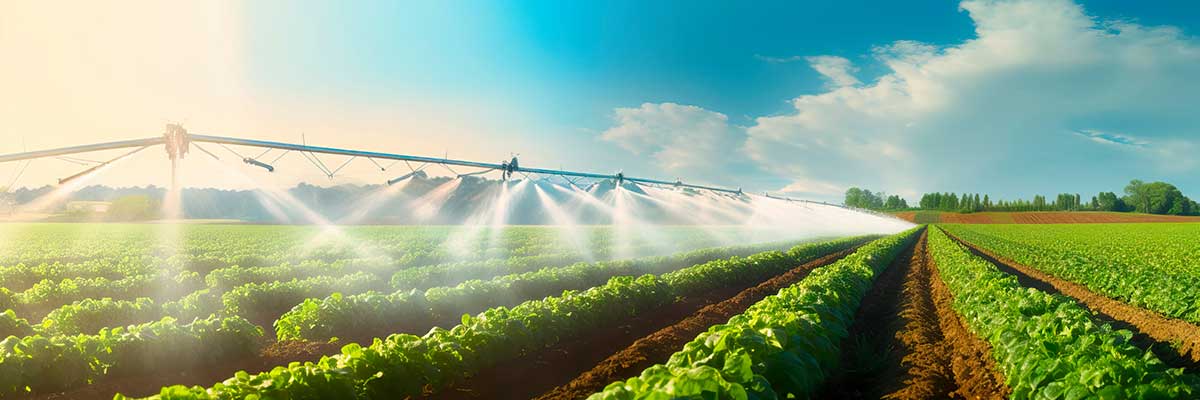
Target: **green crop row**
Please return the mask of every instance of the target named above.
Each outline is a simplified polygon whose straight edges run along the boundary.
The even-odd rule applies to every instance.
[[[949,231],[964,240],[1004,257],[1063,279],[1080,284],[1097,293],[1174,318],[1200,324],[1200,262],[1200,253],[1196,246],[1200,231],[1200,224],[1122,224],[1107,225],[1048,226],[1029,228],[1022,226],[948,226]]]
[[[6,338],[10,336],[16,336],[21,337],[31,335],[35,333],[34,327],[29,324],[27,320],[16,315],[12,309],[7,309],[0,314],[0,337]]]
[[[797,246],[786,253],[772,251],[741,258],[722,259],[682,269],[670,274],[614,277],[605,284],[581,292],[567,291],[560,296],[528,301],[512,308],[496,307],[475,316],[463,315],[462,324],[450,330],[436,328],[424,336],[396,334],[365,347],[355,344],[344,346],[340,354],[323,358],[317,362],[295,363],[256,375],[241,373],[210,388],[178,386],[163,388],[158,396],[165,399],[319,398],[393,398],[416,397],[429,390],[437,390],[489,366],[527,353],[670,303],[680,296],[706,291],[718,284],[744,284],[794,268],[798,263],[862,243],[863,238]]]
[[[391,278],[392,288],[396,291],[405,291],[413,289],[422,290],[444,286],[451,286],[471,280],[486,280],[499,276],[536,271],[544,268],[569,265],[587,261],[588,257],[576,249],[570,251],[504,258],[498,258],[432,265],[403,269],[394,273]],[[679,249],[690,250],[704,247],[709,242],[700,238],[687,238],[675,243]],[[653,247],[644,243],[632,246],[628,251],[632,254],[653,254]],[[610,251],[599,254],[590,254],[592,259],[600,261],[609,260],[612,255]]]
[[[0,342],[0,396],[4,397],[24,393],[43,393],[61,391],[96,382],[100,378],[154,374],[162,371],[209,365],[252,354],[262,333],[260,328],[239,317],[227,318],[215,317],[183,324],[169,318],[150,323],[101,330],[97,335],[49,336],[36,335],[21,337],[11,336]]]
[[[1065,399],[1099,398],[1103,399],[1194,398],[1200,394],[1200,381],[1195,376],[1185,375],[1181,369],[1170,369],[1150,352],[1142,350],[1129,343],[1131,332],[1095,324],[1090,313],[1069,298],[1022,287],[1014,276],[999,271],[994,265],[969,253],[966,249],[939,230],[934,229],[929,233],[928,245],[942,280],[953,294],[953,307],[973,332],[991,345],[992,355],[1013,393],[1012,398]]]
[[[141,275],[153,272],[158,267],[152,263],[152,257],[146,256],[136,258],[127,256],[117,259],[89,260],[73,263],[67,263],[59,262],[29,265],[23,263],[11,266],[0,268],[0,286],[17,291],[22,291],[44,281],[57,281],[70,278],[103,278],[115,280],[131,276]]]
[[[577,252],[553,254],[460,262],[449,264],[439,264],[401,270],[394,273],[390,280],[393,289],[399,291],[412,289],[423,290],[435,287],[454,285],[471,279],[486,279],[501,275],[532,271],[547,267],[567,265],[584,261],[584,257]]]
[[[165,315],[181,319],[204,318],[210,315],[219,314],[228,316],[239,315],[250,317],[276,317],[306,299],[325,296],[339,292],[361,292],[386,288],[388,284],[375,275],[363,272],[358,272],[339,276],[318,276],[302,279],[243,284],[225,292],[215,288],[207,288],[196,291],[178,300],[163,304],[162,309]]]
[[[670,357],[669,362],[650,367],[636,377],[611,384],[590,399],[741,399],[806,398],[817,389],[837,363],[841,343],[860,303],[877,275],[905,248],[915,240],[919,227],[905,232],[877,240],[862,247],[853,254],[831,265],[817,269],[798,283],[762,300],[724,324],[711,327]]]
[[[24,291],[13,295],[13,308],[19,310],[27,316],[42,315],[58,307],[91,298],[102,298],[107,297],[130,300],[142,297],[156,298],[169,293],[191,292],[201,286],[200,279],[195,272],[183,272],[175,275],[165,269],[154,273],[137,275],[115,280],[104,278],[70,278],[59,281],[44,280]]]
[[[666,272],[696,264],[733,256],[751,254],[787,246],[776,243],[767,245],[741,246],[696,250],[670,256],[648,257],[632,260],[580,263],[565,267],[548,267],[537,271],[508,275],[489,280],[470,280],[451,287],[438,287],[423,291],[412,290],[386,294],[371,292],[350,296],[332,295],[323,299],[309,299],[297,305],[278,319],[274,325],[279,340],[304,339],[323,341],[338,335],[338,332],[354,332],[358,335],[392,333],[397,324],[414,321],[433,321],[450,316],[475,312],[495,306],[516,304],[569,290],[578,290],[598,285],[615,276]]]
[[[110,298],[92,299],[85,299],[59,308],[49,313],[40,323],[40,331],[48,335],[61,335],[90,334],[95,333],[106,327],[123,326],[155,320],[162,317],[161,308],[156,305],[152,299],[143,297],[132,301],[126,300],[115,300]]]
[[[162,318],[162,312],[152,299],[143,297],[132,301],[107,298],[81,300],[56,309],[45,316],[38,324],[30,325],[26,319],[19,317],[11,308],[0,314],[0,338],[11,336],[23,337],[38,334],[46,336],[93,334],[107,327],[133,325]]]
[[[361,292],[386,288],[388,283],[369,273],[358,272],[343,276],[324,276],[300,280],[243,285],[223,294],[221,298],[224,315],[248,315],[268,316],[273,319],[306,299],[325,296],[339,292]]]

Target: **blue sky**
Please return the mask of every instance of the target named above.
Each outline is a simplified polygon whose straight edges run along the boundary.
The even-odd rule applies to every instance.
[[[1194,197],[1200,195],[1199,165],[1190,152],[1200,149],[1200,120],[1190,108],[1198,101],[1200,7],[1186,1],[989,1],[689,2],[517,2],[263,1],[229,4],[194,14],[162,9],[164,14],[205,16],[192,22],[196,38],[159,30],[162,40],[180,43],[177,58],[193,61],[183,75],[208,79],[193,87],[137,75],[124,86],[148,87],[141,113],[105,111],[156,126],[164,119],[181,120],[212,133],[292,140],[304,131],[310,141],[426,155],[444,151],[454,156],[492,160],[521,152],[523,164],[674,178],[833,200],[849,185],[917,197],[921,191],[978,191],[1009,198],[1070,191],[1090,195],[1099,190],[1118,190],[1132,178],[1169,180]],[[111,42],[100,41],[88,57],[100,57],[119,41],[134,55],[151,47],[140,38],[115,36]],[[198,99],[185,110],[159,98],[185,89]],[[99,110],[110,98],[81,99],[78,108]],[[38,113],[14,108],[10,120]],[[134,68],[165,69],[153,60]],[[35,138],[35,145],[56,145],[53,139]],[[79,49],[79,43],[63,42],[63,49]],[[0,126],[15,133],[22,125]]]

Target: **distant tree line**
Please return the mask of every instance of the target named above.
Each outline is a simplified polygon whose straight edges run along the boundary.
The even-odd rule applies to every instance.
[[[906,200],[897,195],[888,195],[883,192],[872,192],[868,190],[854,187],[847,190],[844,204],[850,207],[875,210],[883,210],[887,211],[908,209],[909,207]]]
[[[1087,200],[1077,193],[1060,193],[1053,200],[1041,195],[1036,195],[1030,200],[1023,199],[1011,200],[993,200],[987,194],[969,193],[923,193],[916,209],[970,213],[986,211],[1018,212],[1025,211],[1096,211],[1133,212],[1168,215],[1200,215],[1200,204],[1183,195],[1179,189],[1169,183],[1132,180],[1124,189],[1124,197],[1112,192],[1101,192]],[[889,196],[884,200],[884,192],[874,193],[866,189],[850,188],[846,193],[845,202],[847,206],[887,211],[909,209],[906,203],[897,196]]]

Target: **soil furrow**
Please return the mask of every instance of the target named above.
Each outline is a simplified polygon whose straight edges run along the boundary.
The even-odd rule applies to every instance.
[[[1109,324],[1118,329],[1125,329],[1135,333],[1131,344],[1154,352],[1163,362],[1173,367],[1182,367],[1194,372],[1200,370],[1200,326],[1169,317],[1098,294],[1082,285],[1067,281],[1010,260],[951,235],[955,240],[967,247],[974,254],[994,264],[1002,271],[1016,276],[1021,285],[1034,288],[1049,293],[1067,296],[1092,312],[1097,320]]]
[[[564,342],[518,359],[496,365],[453,387],[437,393],[432,397],[448,399],[569,399],[582,398],[600,390],[609,383],[637,375],[646,367],[663,362],[686,343],[713,325],[723,323],[763,298],[802,279],[815,268],[830,264],[854,252],[856,248],[825,256],[753,286],[747,285],[682,300],[670,307],[623,321],[611,329]]]
[[[1011,392],[1005,383],[1004,376],[993,359],[990,345],[969,330],[964,320],[952,308],[953,296],[942,280],[933,260],[926,256],[924,264],[929,271],[930,293],[942,335],[950,370],[957,387],[948,397],[970,399],[999,399],[1008,398]]]
[[[932,294],[932,271],[928,263],[926,247],[926,233],[923,233],[909,260],[902,292],[902,302],[899,317],[904,323],[902,330],[895,335],[901,344],[900,351],[903,355],[901,363],[906,369],[902,380],[905,385],[882,397],[890,399],[919,399],[946,398],[957,389],[951,365],[951,351],[940,326],[939,317]]]
[[[902,318],[902,310],[905,299],[905,288],[917,260],[918,254],[923,248],[924,232],[918,240],[900,253],[876,279],[872,288],[864,298],[848,331],[848,336],[841,342],[841,359],[839,369],[829,377],[816,398],[877,399],[890,392],[897,390],[903,385],[905,372],[900,361],[908,357],[909,350],[900,339],[905,322]]]

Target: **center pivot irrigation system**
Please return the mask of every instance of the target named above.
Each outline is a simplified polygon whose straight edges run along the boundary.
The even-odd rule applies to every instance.
[[[174,183],[177,162],[186,156],[193,147],[216,159],[217,155],[205,148],[200,144],[214,144],[225,149],[239,158],[246,164],[262,168],[270,172],[275,172],[274,164],[285,155],[294,152],[303,156],[330,178],[355,159],[364,157],[385,172],[389,169],[380,164],[378,160],[388,160],[394,163],[403,162],[408,166],[410,172],[385,182],[392,185],[411,177],[430,165],[442,165],[460,177],[478,175],[495,171],[500,172],[502,179],[507,180],[517,173],[560,177],[576,187],[578,179],[613,180],[618,186],[625,182],[677,188],[688,188],[741,197],[745,195],[740,188],[734,189],[686,183],[679,180],[669,181],[627,176],[620,172],[613,174],[605,174],[527,167],[521,166],[515,156],[510,160],[497,163],[490,163],[461,160],[314,146],[309,145],[197,134],[190,133],[179,124],[167,124],[164,136],[25,152],[0,156],[0,163],[31,160],[51,157],[90,166],[86,170],[59,180],[59,184],[64,184],[95,171],[100,168],[133,155],[151,146],[163,145],[172,166],[172,187]],[[106,161],[87,160],[71,157],[77,154],[116,149],[132,149],[127,152]],[[318,159],[315,154],[327,154],[351,157],[337,168],[331,169]],[[265,149],[260,154],[250,157],[237,152],[230,145]],[[780,200],[821,204],[844,207],[840,205],[778,196],[764,193],[765,197]],[[459,173],[450,166],[457,166],[481,169],[475,172]],[[265,157],[277,150],[283,151],[267,162]],[[421,163],[415,168],[411,163]]]

